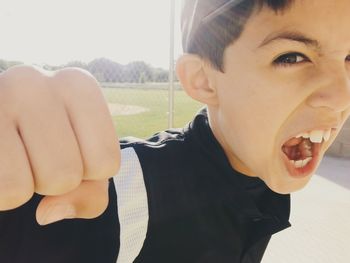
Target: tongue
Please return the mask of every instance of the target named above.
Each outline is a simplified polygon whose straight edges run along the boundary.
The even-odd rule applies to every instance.
[[[290,160],[302,160],[312,156],[312,152],[311,147],[312,149],[312,144],[308,139],[298,138],[293,138],[285,143],[282,148],[283,152],[287,155]]]
[[[305,159],[312,156],[313,143],[308,139],[304,139],[299,145],[299,149],[301,153],[302,159]]]

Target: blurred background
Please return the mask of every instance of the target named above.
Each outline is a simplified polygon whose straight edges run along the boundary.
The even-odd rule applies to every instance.
[[[16,0],[6,1],[0,0],[0,30],[1,34],[0,55],[0,72],[12,66],[23,63],[36,65],[48,70],[55,70],[67,67],[78,67],[87,70],[99,81],[111,112],[117,132],[120,137],[128,136],[147,137],[158,131],[173,127],[181,127],[190,121],[201,105],[185,95],[180,86],[174,73],[174,67],[177,58],[182,52],[181,48],[179,15],[181,7],[180,1],[160,0],[149,0],[145,1],[137,0],[101,0],[97,1],[69,0]]]

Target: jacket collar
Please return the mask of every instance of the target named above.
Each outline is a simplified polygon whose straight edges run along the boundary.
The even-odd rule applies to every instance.
[[[290,194],[283,195],[273,192],[259,177],[250,177],[240,173],[233,169],[221,146],[210,129],[206,108],[203,108],[196,116],[193,121],[189,124],[185,130],[192,142],[199,148],[201,153],[206,154],[209,160],[212,160],[213,164],[217,167],[218,174],[228,184],[224,191],[228,191],[224,194],[227,201],[227,205],[234,209],[236,212],[238,220],[245,224],[249,222],[263,226],[259,228],[257,235],[262,236],[275,233],[291,226],[289,222],[290,212]]]

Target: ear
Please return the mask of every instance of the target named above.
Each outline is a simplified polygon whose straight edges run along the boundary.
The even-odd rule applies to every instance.
[[[217,105],[217,95],[215,87],[212,80],[212,74],[210,74],[213,69],[209,66],[198,56],[190,54],[185,54],[180,57],[177,62],[176,68],[176,72],[181,84],[188,95],[194,99],[205,104],[210,105]]]

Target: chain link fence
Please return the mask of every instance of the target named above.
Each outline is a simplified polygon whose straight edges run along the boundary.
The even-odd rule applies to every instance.
[[[158,68],[154,68],[142,61],[136,62],[132,62],[126,65],[122,65],[105,58],[99,58],[87,64],[78,61],[69,63],[63,66],[51,66],[47,65],[41,66],[47,70],[56,70],[67,67],[78,67],[89,71],[99,82],[103,92],[116,128],[117,133],[120,137],[129,136],[134,136],[144,138],[150,136],[154,133],[169,128],[170,118],[169,100],[173,100],[173,106],[172,127],[182,127],[189,121],[202,105],[194,101],[186,95],[175,77],[172,84],[174,90],[170,94],[169,70]],[[0,60],[0,72],[10,67],[22,63],[10,62]]]
[[[175,0],[167,0],[170,4],[161,12],[167,14],[158,20],[167,28],[167,34],[154,34],[147,28],[143,27],[142,21],[131,21],[137,19],[137,15],[134,10],[125,10],[126,13],[130,13],[128,24],[130,30],[129,34],[140,34],[141,39],[145,32],[149,30],[149,37],[153,36],[153,43],[162,42],[168,47],[168,65],[154,66],[146,60],[139,60],[123,63],[110,57],[98,57],[87,62],[78,59],[69,61],[63,64],[55,65],[43,63],[39,65],[47,70],[57,70],[67,67],[77,67],[89,71],[99,82],[106,99],[119,137],[130,136],[145,138],[159,131],[174,127],[181,127],[189,122],[202,105],[194,101],[184,93],[174,73],[175,57],[175,51],[174,42],[179,43],[180,39],[174,35],[179,28],[179,18],[174,16],[179,7],[179,2]],[[112,24],[105,28],[101,28],[101,33],[107,33],[100,42],[102,51],[104,43],[117,39],[123,40],[126,36],[113,32],[114,25]],[[0,57],[0,72],[12,66],[23,63],[20,61],[5,60]],[[159,1],[150,0],[148,6],[147,17],[157,16],[155,8],[159,5]],[[143,44],[140,39],[140,49],[146,54],[152,52],[152,47]],[[121,2],[115,2],[114,6],[117,11],[125,4]],[[139,27],[136,32],[132,32],[136,23]],[[135,47],[129,47],[124,53],[130,52]],[[62,40],[67,37],[62,29]],[[57,43],[55,48],[58,49],[62,43]],[[116,51],[121,48],[121,45],[116,45]],[[134,1],[135,5],[139,3],[139,1]],[[112,12],[104,10],[109,14]]]
[[[87,70],[99,81],[106,99],[119,137],[130,136],[145,138],[156,132],[172,127],[181,127],[191,120],[194,115],[203,105],[194,101],[184,93],[174,73],[174,66],[176,62],[176,53],[181,53],[175,48],[180,46],[180,34],[176,34],[179,29],[179,2],[175,0],[169,0],[169,8],[160,11],[166,14],[165,18],[158,22],[168,26],[168,34],[155,34],[154,43],[161,41],[169,44],[169,61],[168,66],[157,67],[143,60],[133,61],[126,63],[107,57],[98,57],[87,62],[78,59],[69,61],[64,64],[57,65],[47,64],[40,64],[44,69],[55,70],[67,67],[78,67]],[[348,121],[340,135],[329,150],[330,154],[338,156],[350,157],[350,121]],[[8,68],[21,63],[20,58],[18,61],[2,59],[0,53],[0,72]],[[104,42],[110,41],[114,38],[121,38],[118,34],[111,34],[114,25],[109,25],[103,33],[111,33],[104,36]],[[152,7],[156,8],[156,1],[151,0],[148,2],[150,8],[147,12],[148,17],[152,17]],[[132,33],[144,35],[144,31],[150,30],[143,27],[139,20],[137,31]],[[143,45],[140,39],[140,47],[143,53],[149,54],[151,46]],[[123,2],[116,2],[116,9]],[[126,13],[132,14],[133,10],[125,10]],[[58,42],[55,48],[59,48],[62,42]],[[128,26],[134,29],[134,25],[129,23]],[[106,8],[103,12],[109,12]],[[61,39],[65,39],[64,33]],[[102,42],[100,49],[103,49]]]

